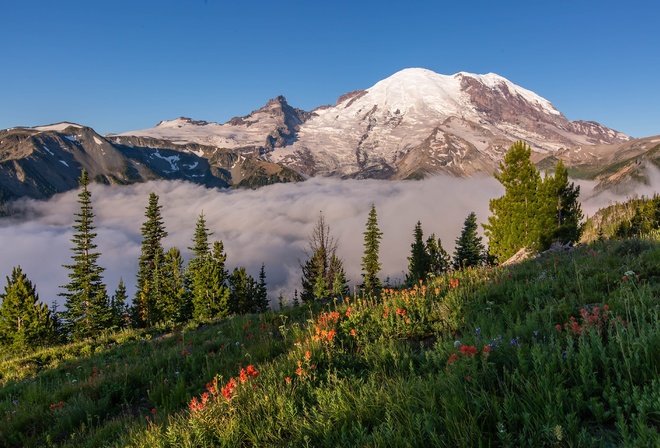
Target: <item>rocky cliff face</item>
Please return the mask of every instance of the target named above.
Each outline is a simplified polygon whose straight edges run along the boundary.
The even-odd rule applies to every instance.
[[[4,201],[25,196],[40,199],[75,188],[82,169],[86,170],[93,181],[110,184],[127,184],[156,179],[185,180],[211,187],[223,187],[238,186],[255,187],[271,183],[303,180],[301,176],[289,169],[250,155],[242,155],[230,150],[190,143],[178,145],[171,142],[150,137],[102,137],[91,128],[69,123],[33,128],[18,128],[0,131],[0,199]]]
[[[616,179],[639,177],[641,162],[628,167],[628,161],[642,157],[650,144],[638,144],[625,135],[591,121],[570,121],[547,100],[495,74],[477,75],[463,72],[448,76],[421,69],[405,69],[367,89],[353,91],[341,96],[333,106],[321,106],[308,113],[290,106],[282,95],[269,100],[264,107],[222,124],[181,117],[160,123],[153,128],[102,137],[89,128],[69,123],[0,131],[0,199],[20,196],[43,197],[75,187],[81,169],[85,168],[97,182],[128,183],[160,178],[188,180],[210,186],[258,186],[270,183],[303,180],[305,176],[334,176],[344,178],[414,179],[434,174],[446,174],[463,177],[481,173],[489,175],[495,171],[507,150],[518,139],[532,146],[534,161],[542,167],[551,169],[559,158],[578,176],[597,178],[604,184],[613,185]],[[630,175],[617,176],[610,173],[625,165]]]

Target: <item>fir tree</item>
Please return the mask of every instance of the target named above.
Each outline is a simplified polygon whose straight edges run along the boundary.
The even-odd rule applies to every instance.
[[[125,285],[122,278],[120,278],[119,283],[115,292],[111,298],[110,305],[112,312],[112,326],[116,328],[126,328],[130,320],[129,317],[127,302],[128,298]]]
[[[332,297],[340,299],[349,294],[348,282],[345,271],[343,267],[343,263],[339,257],[335,254],[332,254],[329,264],[328,278],[331,279],[331,289]]]
[[[382,284],[378,276],[381,269],[381,265],[379,261],[379,251],[380,241],[383,235],[378,226],[377,215],[375,205],[372,204],[366,224],[366,231],[363,232],[364,238],[364,254],[362,258],[362,271],[363,283],[361,286],[365,293],[370,294],[377,294],[381,288]]]
[[[183,310],[189,308],[188,300],[188,295],[183,266],[183,259],[178,248],[174,247],[165,252],[164,262],[162,266],[162,296],[158,303],[160,316],[163,321],[172,323],[181,322],[187,313]]]
[[[540,181],[540,176],[536,168],[531,161],[531,150],[529,146],[520,141],[513,144],[500,165],[500,172],[494,176],[505,188],[504,196],[490,200],[490,207],[491,215],[488,219],[488,224],[484,224],[485,233],[489,240],[489,251],[499,261],[505,261],[523,247],[536,248],[539,243],[542,219],[537,215],[542,208],[538,204],[537,191]]]
[[[249,275],[244,267],[239,268],[235,268],[229,278],[230,290],[230,308],[233,313],[240,314],[255,313],[257,310],[256,296],[258,293],[258,283]]]
[[[436,276],[440,275],[448,271],[451,267],[451,262],[449,254],[446,251],[443,246],[440,238],[435,239],[435,234],[433,234],[426,240],[426,249],[429,261],[429,274]]]
[[[337,255],[337,243],[331,235],[329,227],[325,222],[322,212],[309,238],[309,248],[305,252],[308,257],[307,261],[301,265],[302,271],[302,285],[303,289],[301,296],[303,302],[311,302],[315,300],[325,300],[342,293],[338,292],[347,290],[346,283],[346,278],[341,259]]]
[[[453,262],[454,269],[474,267],[482,265],[484,261],[485,246],[482,243],[482,238],[477,233],[477,227],[476,214],[472,211],[465,220],[460,236],[456,239],[456,243]]]
[[[429,258],[426,246],[423,237],[423,232],[420,221],[418,221],[413,232],[414,241],[411,245],[411,254],[408,258],[409,263],[408,272],[406,276],[406,283],[412,285],[420,281],[425,281],[429,271]]]
[[[191,290],[193,309],[193,317],[197,319],[220,318],[228,316],[230,312],[230,290],[228,284],[228,274],[225,268],[226,258],[222,241],[214,241],[211,252],[204,257],[193,264],[194,270],[188,274],[191,276]]]
[[[74,244],[72,258],[73,264],[63,266],[70,271],[68,275],[70,282],[64,286],[65,292],[58,294],[66,298],[64,315],[68,331],[73,339],[77,340],[94,335],[111,325],[112,316],[105,287],[102,280],[103,269],[97,263],[100,253],[94,251],[98,247],[94,242],[95,237],[93,221],[94,216],[91,203],[91,193],[88,189],[88,179],[87,172],[83,170],[79,181],[81,189],[79,196],[80,211],[75,214],[74,234],[71,240]]]
[[[257,292],[255,300],[255,304],[256,312],[262,313],[268,310],[269,306],[266,278],[265,270],[265,266],[266,265],[262,264],[259,274],[259,280],[257,286]]]
[[[544,220],[540,223],[541,228],[539,249],[544,250],[549,248],[554,241],[563,244],[579,242],[583,228],[582,223],[583,215],[579,201],[580,187],[568,182],[568,172],[560,159],[556,166],[554,176],[547,176],[541,183],[539,194],[541,199],[540,207],[544,207],[544,211],[538,214],[539,218]]]
[[[287,306],[287,299],[285,294],[284,294],[280,291],[277,298],[278,306],[278,310],[281,311]]]
[[[0,293],[0,345],[14,350],[22,350],[45,345],[55,340],[55,331],[54,324],[47,306],[40,302],[34,286],[18,265],[13,269],[11,277],[7,277],[7,284],[4,289],[4,293]]]
[[[137,288],[134,303],[134,318],[140,326],[150,327],[159,321],[158,309],[158,303],[162,293],[162,283],[160,277],[164,260],[164,250],[161,242],[167,235],[161,213],[161,207],[158,203],[158,196],[152,192],[149,197],[148,205],[145,212],[146,220],[141,228],[142,236],[141,254],[139,260],[139,266],[137,276]]]

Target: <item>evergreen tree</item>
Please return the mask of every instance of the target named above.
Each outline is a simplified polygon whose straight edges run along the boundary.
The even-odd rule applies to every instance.
[[[210,252],[209,237],[212,235],[206,225],[206,221],[204,217],[203,211],[199,215],[196,225],[193,241],[194,245],[188,249],[193,250],[193,255],[192,260],[203,260]]]
[[[568,172],[560,159],[556,166],[554,176],[548,176],[541,182],[540,191],[540,207],[544,207],[545,211],[538,213],[541,228],[539,250],[546,250],[554,241],[563,244],[579,242],[583,228],[581,223],[583,216],[578,198],[581,188],[568,181]]]
[[[406,283],[412,285],[420,281],[425,281],[429,272],[429,258],[426,246],[423,237],[423,232],[420,221],[418,221],[413,232],[414,241],[411,245],[411,254],[408,258],[409,263],[408,272],[406,276]]]
[[[362,271],[363,283],[361,286],[364,292],[368,294],[377,294],[381,288],[382,284],[378,276],[381,269],[381,265],[379,261],[379,251],[380,241],[383,235],[378,226],[377,215],[375,205],[372,204],[366,224],[366,231],[363,232],[364,238],[364,254],[362,258]]]
[[[315,300],[325,300],[337,295],[341,291],[347,290],[346,279],[341,259],[337,255],[337,243],[331,235],[329,227],[325,222],[322,212],[309,238],[309,248],[305,252],[308,257],[307,261],[301,265],[302,271],[302,285],[303,289],[301,296],[303,302],[311,302]]]
[[[74,244],[72,258],[73,264],[63,266],[70,271],[68,275],[70,282],[64,286],[65,292],[58,294],[66,298],[64,315],[68,331],[73,339],[76,340],[95,335],[100,331],[110,326],[112,317],[105,286],[102,280],[103,269],[97,263],[100,253],[94,251],[98,247],[94,242],[95,237],[93,221],[94,216],[91,203],[91,193],[88,189],[89,182],[87,172],[83,170],[79,182],[81,189],[79,196],[80,211],[75,214],[74,234],[71,240]]]
[[[484,224],[485,233],[489,240],[489,251],[499,261],[505,261],[523,247],[537,248],[540,239],[541,225],[545,218],[539,218],[538,214],[544,208],[539,206],[537,192],[540,182],[540,176],[536,168],[531,161],[531,147],[520,141],[513,144],[500,165],[500,172],[494,176],[505,188],[504,196],[490,200],[490,207],[491,215],[488,219],[488,224]]]
[[[280,291],[277,298],[278,306],[278,310],[281,311],[287,306],[287,299],[285,294],[284,294]]]
[[[48,344],[56,339],[54,324],[47,306],[40,302],[34,286],[18,265],[12,271],[11,278],[7,276],[7,284],[4,289],[4,293],[0,293],[1,302],[0,307],[0,345],[14,350],[22,350]]]
[[[451,267],[451,263],[450,256],[443,247],[440,238],[435,239],[435,234],[433,234],[426,240],[426,249],[429,260],[429,274],[436,276],[440,275],[448,271]]]
[[[164,262],[162,266],[162,295],[161,299],[158,303],[160,316],[163,321],[172,323],[181,322],[186,313],[184,309],[189,308],[188,300],[188,294],[183,266],[183,259],[178,248],[174,247],[165,252]]]
[[[130,319],[129,318],[128,307],[126,302],[128,298],[125,285],[122,278],[120,278],[118,286],[110,300],[110,307],[112,311],[112,326],[116,328],[126,328]]]
[[[204,318],[222,318],[228,316],[230,312],[230,289],[227,282],[229,277],[225,268],[226,258],[222,241],[214,241],[211,252],[194,264],[194,270],[188,274],[191,276],[191,290],[193,309],[193,317],[197,319]]]
[[[340,299],[349,294],[348,282],[345,271],[343,267],[343,263],[337,255],[333,253],[330,259],[329,265],[328,278],[331,279],[331,291],[332,297]]]
[[[259,273],[259,281],[257,287],[257,292],[255,304],[256,312],[262,313],[267,311],[269,307],[269,303],[268,296],[266,280],[265,267],[263,263]]]
[[[162,265],[164,261],[164,250],[161,242],[167,235],[161,213],[161,207],[158,203],[158,196],[152,192],[149,197],[148,205],[145,212],[146,220],[141,228],[142,236],[141,254],[139,260],[139,266],[137,276],[137,288],[134,303],[134,318],[139,325],[149,327],[157,323],[160,318],[158,314],[158,302],[162,295],[162,284],[160,276],[163,270]]]
[[[229,282],[231,291],[230,296],[230,308],[233,313],[240,314],[255,313],[257,310],[256,296],[258,293],[258,283],[249,275],[244,267],[239,268],[235,268],[229,278]]]
[[[485,247],[482,243],[482,237],[477,234],[477,227],[476,214],[472,211],[465,220],[460,236],[456,239],[456,243],[453,262],[454,269],[465,268],[482,265],[484,262]]]

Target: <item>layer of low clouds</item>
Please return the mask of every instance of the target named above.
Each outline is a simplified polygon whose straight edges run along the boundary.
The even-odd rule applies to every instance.
[[[129,294],[133,295],[141,240],[140,228],[145,220],[144,212],[151,192],[158,194],[168,238],[164,240],[165,249],[176,246],[188,257],[197,218],[203,210],[212,239],[223,240],[228,257],[227,267],[245,266],[254,277],[265,263],[270,299],[274,300],[281,290],[290,297],[293,290],[300,287],[300,260],[304,259],[308,236],[322,211],[332,233],[339,243],[339,252],[352,285],[360,281],[363,234],[368,213],[372,203],[376,206],[380,228],[384,235],[381,242],[380,259],[383,266],[381,278],[389,277],[393,283],[401,281],[407,268],[414,225],[420,220],[426,236],[434,232],[450,254],[467,215],[474,210],[480,223],[487,221],[489,200],[504,194],[501,185],[491,177],[462,179],[441,176],[419,181],[343,180],[316,178],[302,183],[273,185],[256,190],[215,190],[188,183],[159,181],[129,186],[91,185],[100,265],[105,268],[104,279],[111,294],[122,277],[127,285]],[[48,201],[23,200],[13,204],[16,216],[0,220],[0,278],[10,275],[12,267],[20,265],[37,287],[41,300],[49,304],[56,299],[62,308],[63,300],[57,295],[68,281],[68,271],[61,266],[71,262],[74,214],[79,210],[77,191],[57,195]],[[587,206],[584,213],[591,214],[597,209]],[[583,191],[592,185],[582,184]]]

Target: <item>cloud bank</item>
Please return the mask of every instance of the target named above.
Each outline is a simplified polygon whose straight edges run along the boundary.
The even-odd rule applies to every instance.
[[[250,274],[257,277],[261,264],[265,264],[270,298],[273,302],[281,290],[290,298],[293,290],[300,287],[300,260],[304,260],[308,237],[322,210],[332,233],[339,243],[339,252],[352,285],[360,281],[363,234],[371,203],[375,204],[383,237],[380,250],[381,278],[389,277],[393,283],[401,281],[407,268],[413,229],[417,221],[421,220],[425,237],[434,232],[450,255],[467,215],[474,210],[480,223],[487,221],[489,199],[503,195],[503,187],[493,177],[461,179],[440,175],[421,181],[344,180],[317,178],[295,184],[278,184],[255,190],[226,190],[208,189],[191,183],[158,181],[130,186],[91,185],[100,266],[105,267],[104,280],[111,294],[122,277],[131,297],[134,293],[141,239],[140,231],[150,192],[158,193],[168,237],[164,241],[165,248],[177,246],[188,259],[196,221],[203,210],[213,240],[223,240],[227,254],[227,267],[245,266]],[[68,271],[61,266],[71,263],[71,242],[74,214],[79,210],[77,191],[57,195],[48,201],[23,200],[13,203],[16,216],[0,219],[0,275],[3,289],[12,267],[20,265],[36,286],[41,300],[49,304],[56,300],[63,307],[60,286],[68,282]],[[582,197],[590,197],[591,184],[582,183]],[[583,205],[586,214],[594,214],[595,206]],[[600,198],[590,200],[600,205]]]

